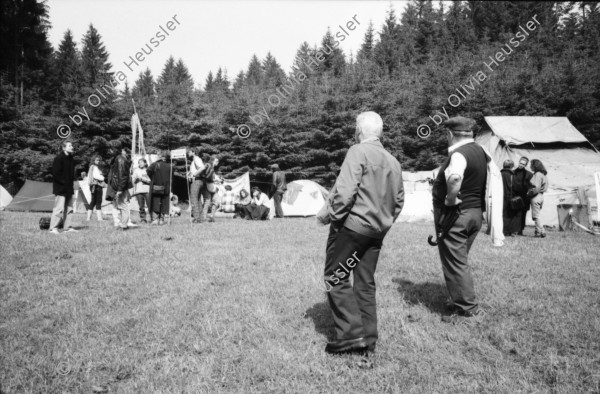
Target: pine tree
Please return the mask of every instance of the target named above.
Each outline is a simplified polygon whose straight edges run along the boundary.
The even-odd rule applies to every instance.
[[[18,107],[28,101],[21,92],[26,94],[41,91],[41,97],[50,100],[54,98],[56,89],[52,86],[55,82],[55,70],[52,66],[53,49],[48,40],[47,33],[50,26],[48,10],[48,6],[45,2],[33,1],[15,1],[1,0],[0,5],[0,75],[15,88],[14,105]]]
[[[82,57],[83,79],[86,86],[92,89],[105,85],[109,85],[113,74],[110,70],[112,66],[108,61],[109,54],[106,50],[101,37],[97,30],[90,24],[89,28],[83,39],[82,50]]]
[[[275,58],[269,52],[266,57],[263,61],[263,83],[267,88],[271,88],[280,86],[285,79],[285,73]]]
[[[358,59],[366,59],[373,60],[373,55],[375,43],[374,40],[375,40],[374,35],[375,34],[373,25],[372,21],[370,21],[366,32],[364,37],[363,42],[357,56]]]
[[[237,76],[236,79],[233,84],[233,89],[234,93],[238,93],[243,89],[246,87],[246,77],[244,72],[240,71]]]
[[[336,41],[331,33],[330,29],[328,29],[322,40],[319,50],[324,56],[324,60],[319,65],[319,69],[326,72],[328,71],[332,72],[334,76],[339,77],[345,72],[345,58],[343,52],[339,47],[339,42]]]
[[[171,55],[166,62],[164,66],[160,76],[157,81],[158,89],[159,90],[164,87],[166,87],[176,83],[175,65],[175,61],[173,56]]]
[[[154,97],[155,87],[155,82],[151,72],[148,67],[144,72],[140,72],[138,79],[136,80],[133,88],[132,93],[135,99],[151,99]]]
[[[253,55],[248,67],[248,71],[246,73],[246,80],[249,85],[259,85],[262,83],[264,75],[263,74],[263,69],[261,65],[259,60],[256,55]]]
[[[212,71],[209,71],[209,73],[206,79],[205,84],[204,90],[207,92],[209,92],[213,90],[214,86],[214,79]]]
[[[390,7],[380,35],[380,41],[376,44],[374,52],[374,58],[376,62],[387,74],[392,75],[399,68],[399,41],[400,31],[394,9]],[[410,10],[410,3],[406,8]]]
[[[71,31],[67,30],[64,35],[57,52],[55,56],[55,61],[57,77],[57,87],[59,90],[62,98],[73,104],[73,102],[78,100],[77,96],[82,86],[83,82],[81,78],[82,72],[82,65],[81,56],[76,47]]]
[[[180,58],[176,64],[173,70],[174,79],[174,83],[178,85],[181,90],[186,93],[191,93],[193,90],[194,83],[188,69],[181,58]]]

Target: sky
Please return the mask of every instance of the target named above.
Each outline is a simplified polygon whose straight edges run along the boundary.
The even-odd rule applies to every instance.
[[[391,5],[399,16],[407,3],[400,1],[253,1],[136,0],[47,0],[52,28],[48,31],[50,41],[56,50],[67,29],[71,29],[80,50],[83,37],[91,23],[98,30],[109,54],[113,72],[123,71],[131,87],[142,71],[149,68],[156,79],[169,56],[183,60],[192,75],[196,87],[203,86],[210,70],[215,74],[219,66],[227,70],[229,80],[233,81],[239,72],[246,69],[253,53],[262,61],[270,51],[286,72],[290,71],[296,51],[305,40],[311,45],[319,45],[329,26],[334,36],[338,32],[346,38],[339,45],[348,58],[351,52],[356,54],[363,40],[369,21],[373,22],[376,32],[380,31]],[[146,47],[146,54],[136,60],[136,54]],[[349,26],[355,30],[348,30],[348,23],[354,20],[359,22]],[[347,33],[341,32],[340,24]]]

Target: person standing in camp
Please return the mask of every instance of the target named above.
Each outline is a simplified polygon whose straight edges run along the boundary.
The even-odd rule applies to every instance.
[[[129,189],[133,187],[131,175],[131,162],[129,159],[130,150],[124,142],[120,150],[112,161],[109,176],[109,183],[114,192],[112,203],[114,225],[116,229],[124,230],[128,228],[130,221],[129,205],[130,199]]]
[[[326,345],[325,352],[332,353],[374,351],[378,337],[376,302],[376,288],[374,275],[384,238],[401,212],[404,204],[404,190],[400,163],[384,148],[380,140],[383,130],[383,121],[376,112],[364,112],[357,116],[355,138],[357,143],[348,150],[338,177],[325,206],[316,217],[321,224],[331,223],[327,241],[324,273],[329,289],[327,296],[332,313],[335,327],[335,340]],[[350,272],[353,272],[354,282],[350,283]]]
[[[287,188],[285,173],[281,171],[278,164],[273,164],[271,168],[273,172],[270,194],[274,201],[275,213],[275,218],[284,218],[282,207],[281,205],[282,197]]]
[[[453,117],[442,123],[447,129],[447,136],[449,147],[449,156],[441,167],[433,185],[432,192],[436,233],[440,230],[440,217],[458,207],[459,211],[458,217],[438,243],[438,247],[447,288],[453,302],[453,314],[441,318],[444,323],[456,323],[463,319],[483,315],[483,311],[477,303],[471,269],[468,263],[468,253],[482,226],[482,214],[485,209],[485,197],[487,177],[487,155],[481,146],[474,142],[472,128],[476,121],[462,117]]]
[[[217,191],[215,183],[216,177],[215,172],[220,160],[215,156],[211,156],[207,162],[205,168],[201,174],[201,178],[203,183],[201,190],[203,200],[201,222],[205,221],[208,215],[209,207],[211,211],[210,216],[208,219],[209,222],[214,222],[214,218],[216,207],[215,194]]]
[[[88,172],[88,184],[90,189],[91,197],[87,210],[87,221],[90,221],[94,208],[96,209],[97,221],[103,221],[101,207],[103,196],[103,189],[105,186],[104,180],[105,180],[99,167],[102,159],[100,155],[96,155],[92,158]]]
[[[505,236],[511,236],[520,231],[522,209],[513,210],[513,203],[511,202],[516,195],[514,191],[515,176],[513,170],[514,162],[511,160],[506,160],[503,164],[503,168],[501,171],[503,186],[503,232]]]
[[[151,181],[150,184],[150,197],[151,205],[150,209],[156,216],[151,223],[153,225],[161,225],[165,223],[165,216],[170,214],[170,198],[172,169],[171,165],[168,161],[169,156],[167,152],[161,152],[157,161],[151,164],[147,170],[147,173]]]
[[[190,161],[190,171],[187,179],[191,182],[190,191],[191,196],[190,196],[192,211],[193,223],[201,223],[201,212],[202,208],[201,191],[204,184],[203,180],[200,178],[205,168],[205,166],[202,160],[199,156],[197,148],[193,148],[187,151],[188,158]]]
[[[532,218],[535,223],[535,237],[544,238],[546,237],[545,229],[541,220],[541,212],[544,200],[543,195],[548,189],[549,186],[547,176],[547,172],[544,166],[540,160],[534,159],[531,162],[531,168],[533,175],[530,181],[530,188],[527,195],[531,200]]]
[[[515,172],[513,186],[513,192],[514,196],[519,196],[523,200],[521,212],[520,213],[520,228],[517,234],[522,236],[526,223],[526,219],[527,213],[530,208],[530,200],[527,195],[530,185],[530,181],[533,175],[531,172],[526,169],[526,168],[530,160],[526,157],[521,157],[519,161],[519,165]]]
[[[150,209],[149,189],[150,179],[147,173],[147,167],[148,167],[146,159],[142,158],[138,160],[138,167],[133,172],[134,194],[136,197],[138,202],[140,219],[141,223],[147,223],[146,216],[146,208],[148,208],[150,215],[150,221],[152,221],[152,213]]]
[[[74,193],[75,167],[73,157],[73,146],[71,142],[67,141],[63,141],[62,146],[62,152],[55,157],[52,168],[53,180],[53,193],[55,197],[54,205],[49,230],[53,234],[59,234],[58,227],[62,218],[64,232],[74,232],[78,231],[71,227],[74,199],[73,197]]]

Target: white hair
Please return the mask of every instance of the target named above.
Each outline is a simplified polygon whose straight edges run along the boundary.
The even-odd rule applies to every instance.
[[[365,138],[372,137],[380,137],[382,133],[383,129],[383,121],[381,117],[376,112],[371,111],[361,113],[357,116],[356,121],[357,126],[360,130]]]

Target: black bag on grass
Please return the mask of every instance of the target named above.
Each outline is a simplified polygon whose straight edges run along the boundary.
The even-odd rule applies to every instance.
[[[41,230],[48,230],[50,226],[51,221],[51,217],[49,216],[45,216],[41,218],[39,222],[39,226]],[[62,217],[58,225],[58,228],[63,228],[63,222]]]

